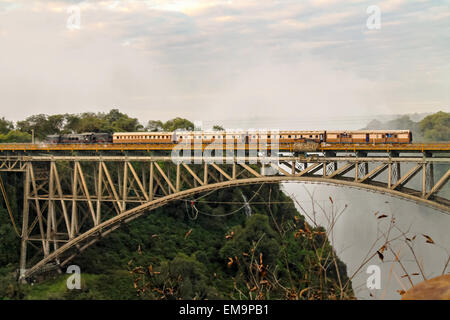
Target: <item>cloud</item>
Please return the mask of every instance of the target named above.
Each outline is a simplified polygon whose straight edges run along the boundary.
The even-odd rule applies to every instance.
[[[16,120],[37,112],[50,113],[63,112],[104,111],[116,106],[144,120],[181,116],[199,119],[212,117],[226,119],[259,116],[289,118],[310,115],[314,117],[427,111],[449,105],[449,47],[448,36],[449,16],[441,9],[445,7],[443,0],[432,3],[417,1],[382,3],[382,30],[366,30],[368,1],[283,1],[279,0],[203,1],[132,1],[44,1],[32,0],[13,2],[0,0],[0,40],[2,44],[0,91],[2,98],[2,116]],[[67,30],[66,25],[68,17],[67,8],[72,5],[80,6],[81,30]]]

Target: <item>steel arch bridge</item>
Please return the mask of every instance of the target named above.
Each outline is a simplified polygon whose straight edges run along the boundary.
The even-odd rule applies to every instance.
[[[427,157],[330,157],[322,156],[280,157],[275,161],[263,157],[221,158],[219,164],[216,158],[189,158],[177,163],[170,157],[130,156],[18,156],[0,158],[0,172],[21,172],[24,178],[21,239],[20,278],[26,279],[40,272],[65,265],[79,253],[123,224],[172,201],[188,198],[196,194],[226,188],[252,184],[288,182],[319,183],[366,190],[409,200],[450,214],[450,203],[447,190],[441,195],[441,191],[450,178],[450,159]],[[1,183],[3,195],[8,204],[5,189]]]

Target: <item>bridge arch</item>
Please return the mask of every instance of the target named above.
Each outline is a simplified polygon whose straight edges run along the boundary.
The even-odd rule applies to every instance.
[[[127,223],[146,213],[163,206],[170,202],[180,200],[193,195],[205,192],[246,185],[270,183],[291,182],[317,184],[325,184],[358,189],[387,195],[398,198],[415,202],[449,214],[450,210],[448,206],[439,203],[428,199],[398,190],[394,190],[381,183],[376,185],[357,182],[349,179],[341,179],[313,176],[298,176],[284,175],[282,176],[264,176],[242,179],[236,179],[227,181],[208,184],[193,188],[173,193],[163,197],[147,202],[132,209],[126,211],[103,222],[72,239],[45,257],[29,269],[26,270],[23,276],[27,278],[34,274],[47,264],[57,259],[69,251],[75,248],[76,252],[68,256],[60,265],[62,266],[66,264],[80,252],[84,250],[111,232],[119,228],[123,223]]]

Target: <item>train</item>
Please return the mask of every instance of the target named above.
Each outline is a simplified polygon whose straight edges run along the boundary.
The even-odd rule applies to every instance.
[[[347,131],[339,130],[318,130],[296,131],[291,130],[287,131],[185,131],[163,132],[128,132],[106,133],[92,133],[70,134],[51,135],[47,136],[46,143],[57,144],[107,144],[111,143],[116,144],[176,144],[190,141],[201,140],[201,142],[207,144],[212,143],[218,140],[224,143],[239,143],[248,144],[259,143],[261,139],[262,141],[269,143],[276,140],[280,143],[316,143],[339,144],[407,144],[412,142],[412,134],[410,130],[351,130]]]

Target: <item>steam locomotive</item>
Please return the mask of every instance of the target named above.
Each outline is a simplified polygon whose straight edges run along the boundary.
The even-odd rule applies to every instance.
[[[109,133],[83,133],[81,134],[70,134],[52,135],[48,135],[46,141],[47,143],[56,144],[102,144],[113,143],[113,135]]]

